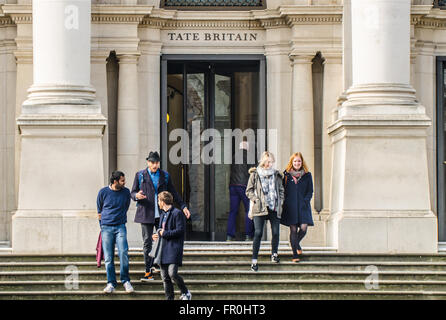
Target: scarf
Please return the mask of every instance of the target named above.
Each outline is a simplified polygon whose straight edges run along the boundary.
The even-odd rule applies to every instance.
[[[262,188],[263,194],[264,192],[266,202],[268,207],[272,210],[276,209],[277,196],[275,182],[275,178],[276,170],[271,168],[272,169],[266,169],[259,167],[257,167],[257,172],[259,176],[261,182]]]
[[[291,175],[295,183],[297,184],[297,183],[305,173],[304,169],[303,169],[296,171],[293,169],[291,169],[288,173]]]

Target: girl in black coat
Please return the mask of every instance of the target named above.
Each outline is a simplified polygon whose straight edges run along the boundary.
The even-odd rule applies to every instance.
[[[301,153],[297,152],[292,155],[285,171],[283,180],[285,192],[285,196],[281,220],[282,224],[290,227],[290,241],[293,253],[293,262],[299,262],[299,256],[302,252],[300,242],[306,234],[308,225],[314,226],[310,202],[313,194],[313,184],[311,175]]]

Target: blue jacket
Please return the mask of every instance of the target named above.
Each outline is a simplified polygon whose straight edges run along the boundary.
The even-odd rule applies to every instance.
[[[139,223],[148,223],[155,224],[155,205],[159,205],[154,202],[156,191],[151,178],[146,168],[136,173],[131,193],[131,198],[135,201],[137,201],[137,209],[134,222]],[[176,191],[173,185],[169,174],[159,168],[160,174],[158,186],[158,194],[164,191],[169,191],[172,195],[176,203],[183,209],[187,206]],[[136,200],[136,195],[141,189],[147,198],[140,200]],[[161,213],[161,209],[159,209],[160,215]]]
[[[305,173],[297,183],[294,183],[292,176],[287,172],[285,170],[283,182],[285,191],[285,195],[282,212],[281,223],[285,225],[306,224],[312,226],[314,225],[312,217],[311,205],[310,202],[313,195],[313,185],[312,176],[310,172]]]
[[[176,264],[181,267],[182,263],[185,232],[186,226],[186,218],[182,211],[172,206],[170,210],[169,209],[170,213],[167,218],[163,234],[161,238],[162,243],[161,250],[161,264]],[[159,211],[161,212],[159,228],[162,228],[162,223],[163,219],[166,214],[164,211]]]

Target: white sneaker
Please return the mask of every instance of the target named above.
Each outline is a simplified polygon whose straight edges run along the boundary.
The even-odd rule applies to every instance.
[[[124,287],[126,292],[129,293],[133,293],[134,291],[134,289],[129,281],[128,281],[124,283]]]
[[[113,283],[108,283],[106,287],[105,287],[103,291],[105,291],[103,292],[109,294],[113,293],[113,292],[115,289],[113,285],[111,284]]]
[[[180,297],[180,300],[191,300],[192,296],[192,295],[190,291],[189,290],[186,294],[182,294]]]

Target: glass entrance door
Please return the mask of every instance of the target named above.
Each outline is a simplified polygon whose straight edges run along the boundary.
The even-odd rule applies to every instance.
[[[436,123],[437,129],[437,200],[438,204],[437,208],[438,212],[437,213],[439,221],[439,241],[446,241],[446,57],[437,57],[437,64],[437,119]]]
[[[236,147],[233,138],[229,148],[225,145],[225,130],[242,129],[259,129],[260,110],[259,105],[259,62],[168,61],[165,65],[166,71],[165,92],[167,99],[165,103],[165,137],[162,141],[166,147],[160,150],[169,157],[163,158],[165,167],[172,177],[172,181],[191,211],[191,218],[187,223],[186,240],[225,240],[230,206],[229,188],[231,165],[225,159],[231,159]],[[243,236],[244,224],[244,206],[240,203],[236,232],[240,240]],[[212,159],[209,163],[209,155]]]

